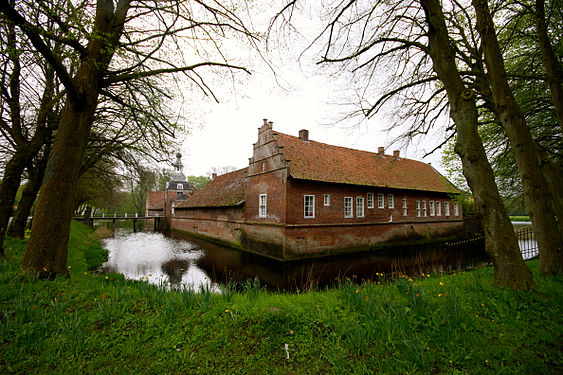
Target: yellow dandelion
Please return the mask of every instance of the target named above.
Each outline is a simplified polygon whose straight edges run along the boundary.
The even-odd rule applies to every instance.
[[[48,270],[46,269],[48,268],[44,267],[41,269],[46,272]]]
[[[359,293],[360,291],[360,289],[356,289],[356,293]]]
[[[105,275],[105,279],[108,279],[110,277],[106,276]]]
[[[440,293],[439,292],[438,297],[442,297],[443,295],[444,294]]]
[[[70,269],[72,267],[70,265],[66,268]]]
[[[443,286],[444,285],[443,282],[439,282],[439,285]]]
[[[411,278],[408,279],[409,282],[413,282],[413,279]]]

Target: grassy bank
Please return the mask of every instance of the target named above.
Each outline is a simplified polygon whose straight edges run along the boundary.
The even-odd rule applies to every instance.
[[[168,292],[139,281],[127,281],[118,275],[97,275],[89,272],[103,257],[103,250],[88,237],[87,228],[74,225],[69,258],[72,279],[58,279],[52,282],[37,280],[19,271],[19,262],[26,242],[8,239],[6,259],[0,261],[0,373],[164,373],[315,374],[319,373],[460,374],[550,374],[563,372],[562,339],[563,277],[537,277],[538,261],[529,262],[541,290],[540,295],[492,288],[492,269],[487,268],[449,275],[431,275],[414,280],[399,276],[392,282],[375,283],[341,279],[332,289],[293,294],[267,292],[250,280],[236,289],[231,285],[223,288],[223,294],[215,294],[209,290]]]

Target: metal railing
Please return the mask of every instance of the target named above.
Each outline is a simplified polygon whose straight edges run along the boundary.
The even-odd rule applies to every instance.
[[[515,230],[515,233],[522,256],[526,260],[536,258],[539,254],[539,250],[533,229],[530,225],[529,227],[525,227]],[[466,248],[468,249],[483,241],[483,234],[477,234],[469,238],[463,239],[458,241],[446,242],[446,248]],[[480,246],[484,246],[484,243]]]
[[[517,230],[515,232],[518,242],[522,256],[525,260],[534,258],[539,255],[539,250],[533,229],[530,225],[529,227],[524,227]]]

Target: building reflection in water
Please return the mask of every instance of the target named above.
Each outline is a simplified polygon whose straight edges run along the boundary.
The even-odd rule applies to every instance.
[[[350,277],[375,280],[378,273],[386,273],[401,272],[413,275],[424,273],[437,272],[470,267],[481,264],[487,260],[481,245],[469,252],[451,249],[446,252],[442,249],[430,246],[404,249],[395,249],[368,254],[349,256],[330,257],[304,261],[286,262],[277,261],[176,233],[166,236],[161,233],[129,233],[117,230],[115,237],[104,240],[104,245],[110,252],[108,260],[102,267],[102,273],[121,273],[130,279],[143,279],[155,284],[171,284],[177,287],[188,287],[196,290],[202,285],[206,285],[217,291],[219,285],[229,280],[238,282],[257,277],[262,285],[273,289],[302,290],[315,286],[322,287],[335,283],[335,279]]]

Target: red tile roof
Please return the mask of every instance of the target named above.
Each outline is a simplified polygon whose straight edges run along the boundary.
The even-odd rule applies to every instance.
[[[175,208],[190,207],[213,207],[234,206],[243,202],[245,194],[244,179],[248,168],[245,168],[218,176],[210,182],[200,191],[181,204]]]
[[[163,209],[164,207],[164,192],[160,191],[151,191],[147,192],[147,201],[146,208],[154,210],[159,209]]]
[[[429,164],[410,159],[401,158],[326,144],[314,141],[304,141],[299,138],[280,133],[274,132],[277,136],[278,145],[283,147],[282,151],[286,160],[289,160],[289,173],[293,178],[318,181],[358,185],[384,187],[453,193],[460,192],[452,184]]]

